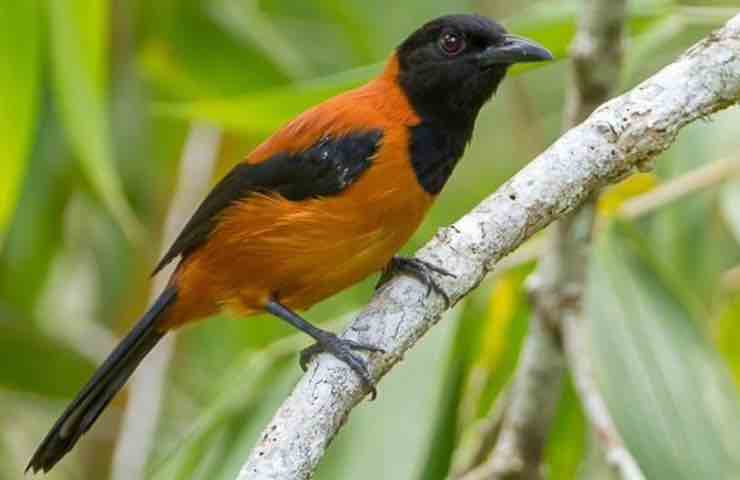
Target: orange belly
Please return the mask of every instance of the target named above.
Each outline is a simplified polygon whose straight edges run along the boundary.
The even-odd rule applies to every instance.
[[[273,297],[292,309],[305,309],[383,269],[398,250],[405,244],[421,223],[433,199],[417,182],[406,155],[406,138],[387,137],[377,159],[361,179],[337,196],[293,202],[280,198],[265,196],[254,196],[228,209],[207,243],[183,263],[175,277],[179,297],[165,323],[165,328],[172,328],[212,314],[224,307],[244,315],[262,312],[266,303]]]

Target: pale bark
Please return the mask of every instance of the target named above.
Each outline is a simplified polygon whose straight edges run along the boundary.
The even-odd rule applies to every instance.
[[[439,278],[440,285],[454,303],[475,288],[498,261],[542,228],[576,208],[593,192],[635,170],[648,168],[659,154],[670,146],[683,126],[734,104],[740,97],[740,14],[724,27],[693,47],[674,63],[625,94],[599,107],[584,123],[568,132],[476,208],[453,225],[443,229],[418,254],[418,258],[443,266],[455,274],[456,278]],[[352,409],[366,394],[357,376],[344,364],[328,355],[320,355],[310,364],[309,369],[268,425],[244,464],[238,479],[308,479]],[[342,336],[384,348],[389,353],[367,355],[371,373],[377,380],[397,363],[403,356],[439,319],[446,305],[437,294],[426,297],[427,288],[411,278],[399,275],[378,292],[363,313],[349,325]]]

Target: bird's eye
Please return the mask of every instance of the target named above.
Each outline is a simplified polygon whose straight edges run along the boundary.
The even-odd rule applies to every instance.
[[[442,51],[449,56],[454,56],[460,54],[465,49],[466,45],[464,37],[456,32],[447,31],[442,34],[439,40],[439,45]]]

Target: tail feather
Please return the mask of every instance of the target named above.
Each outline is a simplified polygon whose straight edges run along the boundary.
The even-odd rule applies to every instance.
[[[176,290],[170,287],[166,289],[134,328],[121,342],[98,369],[91,379],[59,418],[32,457],[26,470],[47,472],[53,468],[74,446],[82,435],[87,432],[144,358],[165,334],[156,328],[162,315],[176,298]]]

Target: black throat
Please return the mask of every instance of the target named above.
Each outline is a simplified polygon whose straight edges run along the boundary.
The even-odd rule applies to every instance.
[[[398,84],[417,115],[421,119],[421,123],[410,128],[410,158],[418,181],[428,193],[435,195],[440,192],[449,178],[472,136],[476,119],[483,104],[488,100],[505,73],[505,69],[490,73],[490,77],[484,80],[486,88],[475,88],[443,89],[424,86],[424,78],[413,71],[407,71],[402,67],[397,80]]]
[[[466,146],[472,135],[472,127],[465,130],[454,130],[434,121],[423,120],[420,124],[409,128],[410,138],[410,160],[419,183],[429,194],[436,195],[441,191],[452,173],[458,161],[462,156]]]

